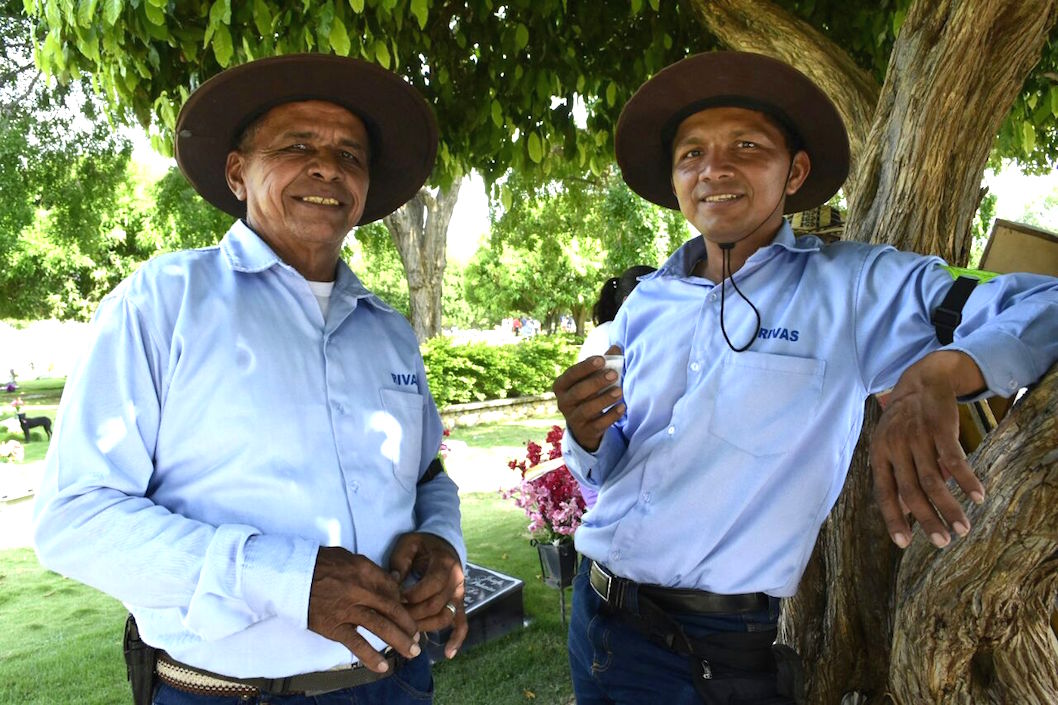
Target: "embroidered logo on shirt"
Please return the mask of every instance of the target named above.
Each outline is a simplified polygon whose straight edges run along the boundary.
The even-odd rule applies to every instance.
[[[391,373],[391,377],[394,384],[401,385],[418,385],[417,375],[413,373],[407,374]]]
[[[761,328],[758,337],[762,339],[775,339],[788,340],[795,343],[799,337],[799,330],[792,330],[782,327],[777,328]]]

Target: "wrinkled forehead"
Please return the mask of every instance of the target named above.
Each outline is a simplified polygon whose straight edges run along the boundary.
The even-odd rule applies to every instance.
[[[252,141],[262,128],[271,127],[295,131],[302,130],[309,131],[321,125],[345,122],[350,126],[353,132],[363,132],[368,141],[367,148],[372,155],[377,151],[373,148],[376,142],[373,136],[371,125],[358,114],[339,104],[323,100],[303,100],[285,102],[272,106],[248,120],[246,126],[236,132],[236,138],[232,149],[244,149]]]

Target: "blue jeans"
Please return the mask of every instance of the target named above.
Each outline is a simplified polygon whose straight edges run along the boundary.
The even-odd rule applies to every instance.
[[[153,705],[427,705],[432,703],[434,687],[429,661],[425,653],[406,664],[390,677],[361,686],[310,697],[293,695],[283,696],[263,694],[257,697],[210,697],[191,694],[162,684],[155,690]]]
[[[617,616],[601,611],[602,601],[589,584],[588,575],[589,560],[584,560],[573,585],[574,592],[568,644],[572,679],[578,705],[702,705],[703,699],[694,686],[691,657],[674,652],[648,639],[634,626]],[[777,705],[792,704],[792,700],[777,695],[775,673],[755,673],[714,679],[716,698],[704,701],[710,705]],[[729,615],[673,615],[690,638],[702,638],[717,632],[748,632],[775,628],[779,613],[779,599],[773,599],[769,609],[764,611]]]

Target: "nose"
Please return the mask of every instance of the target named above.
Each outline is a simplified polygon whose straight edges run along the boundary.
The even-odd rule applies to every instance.
[[[699,181],[712,181],[730,178],[733,174],[732,166],[726,150],[716,147],[703,148],[703,154],[699,162],[699,170],[698,177]]]
[[[309,164],[309,172],[313,177],[328,181],[338,180],[341,176],[341,169],[339,163],[339,157],[329,150],[322,149],[315,152],[312,162]]]

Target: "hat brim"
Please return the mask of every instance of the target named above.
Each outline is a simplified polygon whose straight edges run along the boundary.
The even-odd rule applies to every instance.
[[[627,103],[620,116],[615,135],[615,152],[624,180],[634,192],[654,203],[672,209],[680,208],[671,186],[672,164],[671,145],[665,144],[665,133],[673,121],[696,105],[761,105],[778,112],[797,133],[812,164],[809,175],[798,191],[785,199],[784,214],[811,209],[824,203],[836,193],[848,175],[850,154],[847,132],[839,113],[828,97],[805,75],[784,63],[763,55],[741,52],[708,52],[689,57],[667,67],[643,84]]]
[[[399,76],[365,61],[324,54],[296,54],[256,60],[221,72],[197,88],[183,105],[176,124],[175,151],[177,164],[190,183],[205,200],[235,217],[245,217],[246,204],[235,197],[227,184],[225,172],[227,155],[234,149],[236,140],[251,122],[280,104],[312,100],[326,101],[345,108],[365,122],[371,141],[370,183],[360,225],[388,216],[414,196],[432,172],[439,138],[433,112],[418,91]]]

